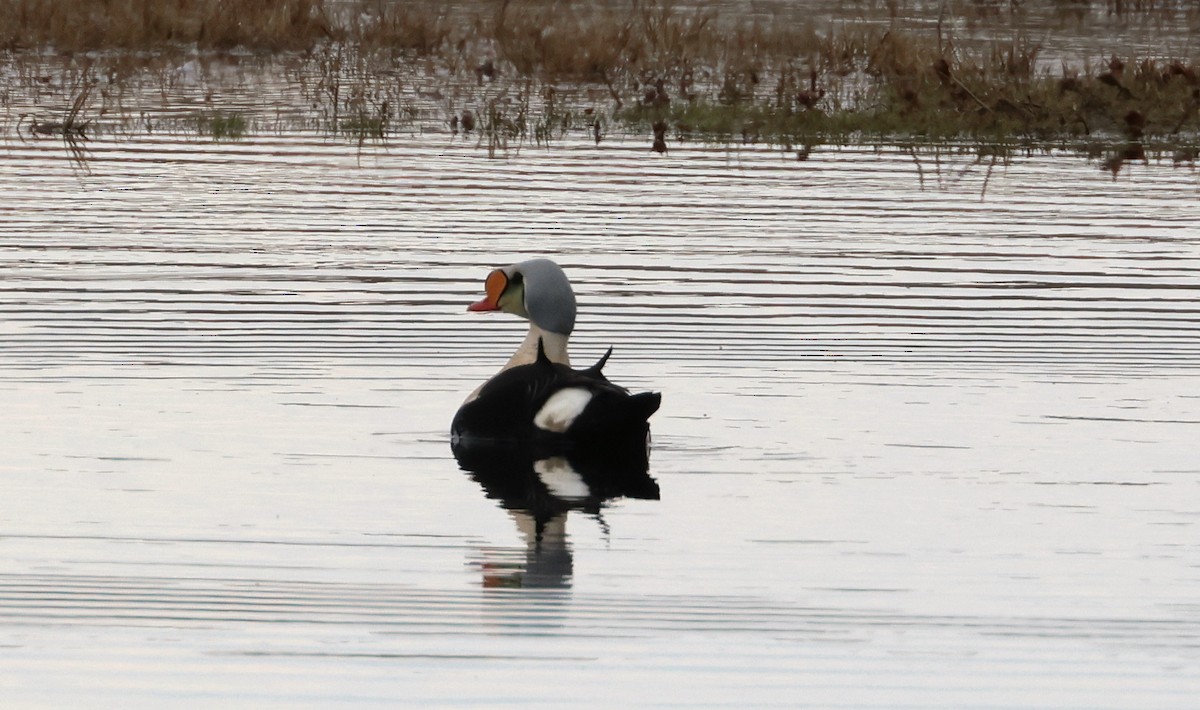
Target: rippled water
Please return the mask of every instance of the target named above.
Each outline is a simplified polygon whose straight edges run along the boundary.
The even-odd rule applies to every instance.
[[[221,145],[160,138],[90,142],[82,164],[54,140],[10,142],[0,163],[0,484],[0,691],[6,707],[284,707],[341,705],[983,707],[1193,707],[1200,687],[1200,472],[1195,445],[1200,422],[1200,182],[1193,171],[1138,164],[1117,179],[1079,160],[1037,156],[989,171],[969,158],[851,150],[817,152],[805,163],[769,149],[674,147],[666,157],[650,154],[644,141],[558,144],[489,161],[475,144],[429,135],[362,150],[294,134]],[[662,500],[622,500],[557,519],[535,545],[528,516],[502,507],[452,459],[446,428],[461,399],[505,361],[524,331],[517,320],[465,312],[490,267],[550,254],[573,276],[581,307],[573,354],[583,363],[616,346],[607,373],[632,388],[661,390],[651,466]]]

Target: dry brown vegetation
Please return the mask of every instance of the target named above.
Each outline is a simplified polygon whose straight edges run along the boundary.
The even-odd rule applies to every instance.
[[[334,27],[327,17],[325,0],[113,0],[0,0],[0,47],[12,50],[49,48],[59,52],[76,52],[98,50],[138,50],[159,49],[167,45],[191,45],[204,49],[226,49],[241,46],[254,49],[277,50],[302,49],[331,36]]]
[[[163,56],[232,50],[284,58],[301,79],[305,96],[334,132],[384,139],[401,117],[415,117],[398,74],[426,73],[450,85],[482,86],[474,112],[495,136],[547,138],[572,126],[596,132],[615,122],[656,136],[657,147],[670,135],[771,141],[794,145],[863,140],[965,140],[994,145],[1110,144],[1114,154],[1138,154],[1129,144],[1194,145],[1200,126],[1200,68],[1194,44],[1140,56],[1121,44],[1128,32],[1161,30],[1185,38],[1200,25],[1200,6],[1187,0],[1055,0],[1044,4],[1003,0],[862,0],[845,4],[813,0],[811,13],[785,16],[731,16],[703,3],[677,6],[666,0],[632,0],[619,4],[558,0],[442,3],[360,0],[0,0],[0,44],[7,62],[87,53],[87,73],[108,76],[105,97],[117,95]],[[1108,32],[1113,39],[1083,58],[1065,54],[1050,41],[1058,31]],[[574,106],[562,98],[578,88],[598,87],[606,105],[598,105],[593,92]],[[38,72],[17,71],[17,75],[42,80]]]

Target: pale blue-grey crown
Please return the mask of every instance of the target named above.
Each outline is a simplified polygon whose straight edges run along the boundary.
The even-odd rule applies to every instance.
[[[519,273],[524,283],[524,305],[531,321],[544,330],[569,336],[573,329],[576,313],[576,300],[570,283],[561,267],[550,259],[538,258],[517,263],[504,269],[510,278]]]

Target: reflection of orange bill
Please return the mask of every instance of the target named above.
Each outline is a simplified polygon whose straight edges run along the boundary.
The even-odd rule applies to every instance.
[[[518,588],[523,586],[523,569],[518,566],[509,564],[500,564],[484,562],[480,565],[483,579],[481,584],[485,588]]]

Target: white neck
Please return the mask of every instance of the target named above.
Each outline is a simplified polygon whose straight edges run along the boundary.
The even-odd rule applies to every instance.
[[[531,322],[527,336],[501,371],[522,365],[535,363],[537,356],[538,340],[541,339],[546,356],[552,362],[570,366],[569,356],[567,350],[569,336],[544,330]]]
[[[532,323],[526,337],[510,359],[500,372],[519,366],[536,363],[538,342],[540,337],[547,358],[552,362],[570,366],[569,356],[567,350],[569,336],[544,330]],[[465,401],[471,402],[478,397],[479,392],[486,382],[475,389]]]

